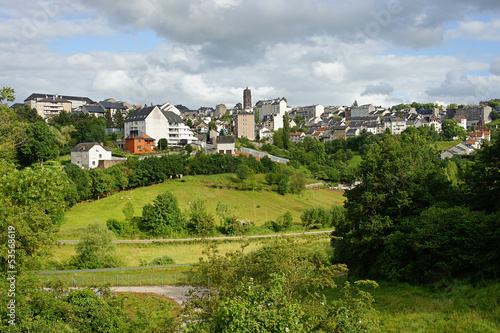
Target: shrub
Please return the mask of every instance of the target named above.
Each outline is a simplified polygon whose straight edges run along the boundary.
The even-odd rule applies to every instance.
[[[158,266],[167,265],[171,265],[175,264],[175,263],[174,259],[167,255],[164,256],[155,258],[149,262],[149,266]]]
[[[120,266],[121,262],[115,255],[115,246],[112,242],[114,239],[114,234],[103,225],[99,223],[95,222],[88,225],[83,231],[80,241],[76,246],[77,255],[72,257],[69,264],[80,269],[89,269],[110,268]]]

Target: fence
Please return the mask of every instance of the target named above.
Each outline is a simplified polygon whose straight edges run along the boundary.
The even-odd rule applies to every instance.
[[[101,274],[84,273],[80,274],[60,274],[40,275],[40,279],[46,284],[50,284],[52,282],[61,281],[64,285],[75,287],[98,286],[110,285],[111,286],[142,286],[187,285],[195,285],[208,284],[209,282],[202,278],[193,274],[185,273],[174,273],[170,274],[166,273],[123,274]]]

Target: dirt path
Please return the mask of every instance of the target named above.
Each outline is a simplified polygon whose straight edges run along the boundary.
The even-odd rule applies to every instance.
[[[115,287],[110,287],[111,290],[115,292],[121,292],[144,293],[152,293],[168,297],[172,299],[179,304],[182,305],[189,300],[187,294],[194,287],[188,286],[117,286]],[[209,291],[206,289],[202,289],[194,294],[200,295]]]

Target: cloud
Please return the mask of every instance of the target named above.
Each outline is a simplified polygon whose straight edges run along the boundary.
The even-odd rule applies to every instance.
[[[469,21],[459,22],[458,27],[453,29],[448,30],[445,34],[445,37],[448,39],[461,38],[471,40],[499,41],[500,41],[500,19],[494,19],[488,22],[478,21]]]
[[[500,57],[497,57],[491,62],[490,67],[490,73],[494,74],[495,75],[500,76]]]
[[[460,98],[468,97],[472,96],[476,97],[476,87],[471,81],[466,74],[461,71],[456,70],[448,72],[448,73],[444,82],[443,81],[439,87],[430,88],[425,91],[428,95],[433,96],[440,97],[444,96]]]
[[[361,96],[374,95],[390,95],[393,93],[394,89],[390,84],[386,83],[380,82],[381,83],[368,85],[365,89],[361,94]]]

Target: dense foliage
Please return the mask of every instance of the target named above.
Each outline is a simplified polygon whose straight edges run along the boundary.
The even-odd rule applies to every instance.
[[[203,280],[210,279],[211,295],[194,297],[193,301],[186,307],[187,332],[379,332],[378,316],[372,305],[374,299],[369,293],[361,291],[358,286],[363,284],[377,285],[370,281],[359,281],[353,285],[346,282],[335,301],[328,301],[325,296],[325,292],[337,287],[333,277],[344,270],[345,266],[319,262],[302,247],[305,245],[291,239],[279,238],[267,244],[261,249],[245,255],[243,250],[221,256],[211,250],[207,251],[208,259],[201,261],[197,268]]]
[[[474,162],[460,163],[460,181],[451,182],[445,174],[447,163],[438,159],[436,152],[431,149],[425,138],[417,133],[406,133],[397,137],[390,137],[372,146],[365,156],[359,168],[360,185],[346,192],[346,219],[338,225],[332,239],[337,261],[347,264],[350,269],[358,274],[383,277],[388,279],[418,282],[430,282],[445,278],[468,275],[483,277],[498,276],[500,256],[494,244],[500,243],[498,199],[500,172],[498,137],[494,138],[492,145],[478,151]]]

